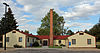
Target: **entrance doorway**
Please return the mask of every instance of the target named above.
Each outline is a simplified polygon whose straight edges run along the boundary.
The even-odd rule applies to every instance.
[[[0,49],[2,47],[2,43],[0,43]]]
[[[43,46],[47,46],[48,45],[48,41],[46,40],[43,41]]]

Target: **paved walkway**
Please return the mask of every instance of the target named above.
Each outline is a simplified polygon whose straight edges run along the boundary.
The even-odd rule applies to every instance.
[[[57,48],[18,48],[15,50],[10,51],[6,51],[0,52],[1,53],[100,53],[100,49],[93,49],[95,50],[91,49],[87,49],[89,50],[83,49],[77,49],[79,50],[73,49],[75,50],[71,49],[67,49]]]
[[[17,50],[14,48],[6,48],[6,50],[3,49],[5,48],[0,48],[0,52],[5,51],[10,51]]]
[[[48,48],[48,46],[42,46],[42,48]]]
[[[2,47],[1,49],[0,47],[0,53],[3,52],[1,53],[7,52],[5,53],[26,53],[30,52],[35,53],[51,53],[49,52],[56,53],[61,53],[59,52],[63,53],[67,53],[65,52],[70,53],[71,53],[74,52],[72,53],[77,52],[82,52],[80,53],[84,52],[89,53],[87,52],[92,53],[100,53],[100,49],[74,49],[60,48],[7,48],[6,52]]]

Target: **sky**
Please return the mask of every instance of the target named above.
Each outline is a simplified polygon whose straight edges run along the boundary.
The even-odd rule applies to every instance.
[[[65,23],[64,29],[65,27],[65,30],[68,26],[73,32],[79,31],[77,30],[82,31],[86,30],[85,29],[89,30],[91,28],[96,24],[99,22],[100,14],[100,0],[0,0],[0,20],[2,16],[3,18],[4,10],[4,6],[5,5],[1,4],[5,2],[10,5],[10,9],[11,8],[15,18],[18,23],[19,27],[17,28],[21,30],[26,30],[31,31],[29,32],[35,35],[37,35],[37,31],[38,29],[41,25],[41,20],[47,13],[47,11],[48,13],[50,9],[54,9],[54,11],[56,11],[59,15],[64,17]]]

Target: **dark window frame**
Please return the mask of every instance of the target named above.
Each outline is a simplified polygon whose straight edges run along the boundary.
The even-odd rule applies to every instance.
[[[40,44],[42,44],[42,40],[40,40]]]
[[[61,40],[59,40],[59,44],[61,44]]]
[[[28,36],[27,42],[29,42],[29,38]]]
[[[34,44],[34,39],[32,39],[32,40]]]
[[[91,45],[91,39],[87,39],[87,44],[90,45]]]
[[[72,45],[76,45],[76,39],[72,39]]]
[[[9,42],[9,37],[6,37],[6,42]]]
[[[79,35],[84,35],[84,33],[79,33]]]
[[[16,33],[16,31],[12,31],[12,33]]]
[[[22,37],[19,37],[19,42],[22,42]]]

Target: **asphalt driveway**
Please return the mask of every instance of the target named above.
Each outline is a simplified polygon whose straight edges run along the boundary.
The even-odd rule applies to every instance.
[[[0,52],[1,53],[100,53],[100,50],[73,50],[61,49],[15,49],[17,50],[10,51],[6,51]]]

